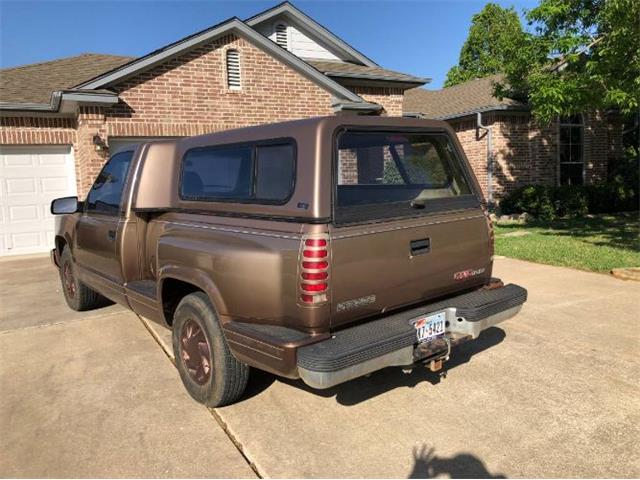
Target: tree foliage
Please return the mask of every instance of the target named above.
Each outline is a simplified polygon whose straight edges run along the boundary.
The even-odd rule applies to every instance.
[[[461,51],[459,64],[451,69],[447,77],[446,86],[499,72],[505,73],[505,81],[497,85],[495,92],[498,97],[508,96],[527,97],[533,113],[541,121],[548,122],[559,116],[587,110],[617,108],[624,114],[632,114],[640,108],[640,0],[540,0],[540,4],[526,13],[529,29],[523,32],[516,11],[489,4],[474,17],[469,36]]]
[[[472,17],[472,22],[468,37],[461,50],[458,64],[449,70],[445,83],[445,87],[502,72],[507,58],[513,55],[513,51],[524,41],[525,34],[517,13],[513,8],[504,8],[494,3],[488,3],[480,12]]]
[[[536,117],[548,122],[557,116],[592,109],[618,108],[625,114],[634,113],[640,106],[640,2],[636,0],[541,0],[539,6],[527,12],[527,18],[532,29],[522,47],[514,51],[504,64],[506,83],[497,86],[496,93],[500,96],[510,90],[525,93]]]

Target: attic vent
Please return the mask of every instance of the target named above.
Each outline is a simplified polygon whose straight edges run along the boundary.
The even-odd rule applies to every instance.
[[[241,88],[241,82],[240,63],[239,52],[236,50],[228,50],[226,54],[227,70],[227,80],[228,88],[237,90]]]
[[[278,45],[285,49],[288,49],[288,43],[287,26],[284,24],[277,24],[275,28],[275,40]]]

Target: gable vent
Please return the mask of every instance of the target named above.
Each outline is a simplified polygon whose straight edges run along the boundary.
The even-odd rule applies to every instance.
[[[227,83],[229,89],[241,89],[241,82],[240,63],[239,52],[236,50],[228,50],[226,54],[227,68]]]
[[[285,49],[288,49],[288,43],[287,26],[284,24],[277,24],[275,28],[275,40],[278,45]]]

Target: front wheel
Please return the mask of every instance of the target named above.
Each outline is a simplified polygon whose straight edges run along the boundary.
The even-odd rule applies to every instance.
[[[84,311],[93,309],[106,304],[106,299],[96,292],[88,287],[77,278],[73,261],[69,247],[65,246],[60,257],[60,266],[59,270],[62,288],[66,302],[70,308],[76,311]]]
[[[248,381],[249,367],[236,359],[229,349],[215,311],[206,294],[197,292],[183,297],[176,310],[173,319],[172,343],[177,367],[182,381],[190,395],[199,402],[209,407],[218,407],[230,404],[238,400],[245,390]]]

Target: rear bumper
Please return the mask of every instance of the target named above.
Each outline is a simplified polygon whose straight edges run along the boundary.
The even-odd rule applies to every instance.
[[[401,312],[336,332],[329,339],[300,347],[297,351],[297,372],[304,382],[313,388],[324,389],[390,366],[408,366],[435,358],[442,358],[448,355],[450,348],[478,337],[482,331],[516,315],[527,298],[526,289],[511,284],[494,290],[479,290],[421,307]],[[446,331],[444,336],[430,343],[417,345],[415,328],[409,323],[413,319],[422,315],[443,311],[446,316]]]

